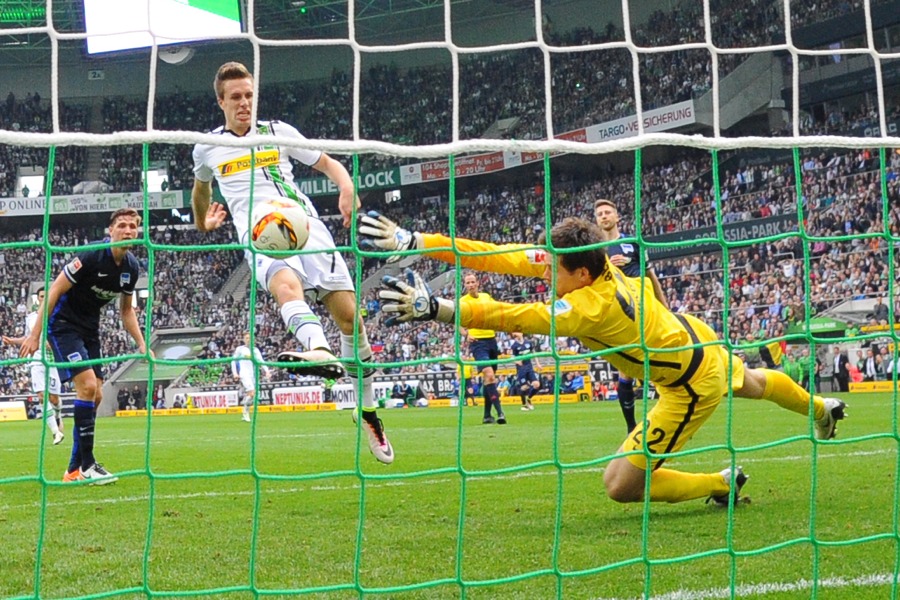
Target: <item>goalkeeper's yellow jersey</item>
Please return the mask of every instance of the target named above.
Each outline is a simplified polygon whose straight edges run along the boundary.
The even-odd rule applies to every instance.
[[[552,303],[513,304],[490,300],[474,303],[459,303],[460,325],[467,327],[550,335],[552,322],[556,335],[576,337],[592,351],[620,348],[603,356],[624,375],[645,380],[644,359],[649,359],[649,380],[663,386],[682,385],[690,379],[703,357],[703,351],[685,347],[698,342],[696,327],[703,327],[699,341],[715,339],[714,333],[700,321],[673,314],[655,298],[652,286],[644,280],[628,278],[619,269],[607,262],[605,271],[590,285],[573,291]],[[528,277],[541,277],[552,256],[547,251],[521,244],[497,245],[478,241],[455,238],[456,248],[463,252],[499,252],[474,256],[460,256],[460,264],[476,270]],[[450,238],[440,234],[422,234],[425,253],[429,257],[455,264],[456,256],[453,252]],[[648,350],[645,356],[642,343]]]

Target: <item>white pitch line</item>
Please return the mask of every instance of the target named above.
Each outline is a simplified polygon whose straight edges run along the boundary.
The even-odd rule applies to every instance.
[[[815,581],[802,579],[794,582],[778,583],[743,584],[735,586],[735,597],[759,596],[780,593],[803,592],[813,589]],[[870,574],[849,579],[841,577],[831,577],[818,580],[818,588],[847,588],[884,586],[899,583],[893,574]],[[728,599],[732,597],[730,587],[704,590],[679,590],[649,597],[649,600],[717,600]],[[597,598],[594,600],[625,600],[614,598]],[[648,600],[642,597],[628,600]]]
[[[104,498],[87,498],[57,502],[47,502],[48,507],[57,507],[135,502],[149,500],[149,493],[126,497]],[[404,487],[408,485],[438,485],[445,484],[457,475],[446,475],[437,478],[425,479],[420,478],[370,481],[366,483],[366,488]],[[201,497],[206,498],[244,496],[254,496],[255,490],[233,490],[171,494],[154,494],[155,500],[175,500]],[[525,471],[492,476],[480,475],[469,476],[469,480],[511,480],[530,477],[558,477],[558,472],[550,465],[539,470]],[[347,485],[329,485],[315,484],[305,487],[296,487],[265,491],[266,494],[276,493],[281,494],[322,491],[357,490],[361,487],[359,483]],[[894,453],[893,449],[880,451],[860,451],[849,453],[819,453],[819,459],[877,456]],[[790,455],[741,460],[741,464],[792,461],[809,459],[811,455]],[[16,508],[39,508],[43,505],[39,502],[0,505],[0,513]],[[602,473],[605,467],[588,467],[571,470],[576,473]],[[700,461],[680,461],[680,465],[700,464]],[[279,480],[265,480],[269,484],[277,484]]]

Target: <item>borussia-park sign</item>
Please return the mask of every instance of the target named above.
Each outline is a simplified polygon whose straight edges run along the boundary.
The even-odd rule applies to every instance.
[[[723,228],[723,237],[726,242],[748,242],[786,233],[798,231],[798,213],[789,213],[770,217],[726,224]],[[700,243],[692,243],[696,240],[707,238],[716,238],[717,234],[716,227],[706,227],[669,234],[645,237],[646,242],[659,243],[680,243],[680,245],[671,247],[651,247],[647,249],[652,259],[668,258],[705,252],[721,249],[721,245],[716,242]]]
[[[448,158],[403,166],[385,171],[361,174],[358,180],[359,190],[390,189],[435,181],[441,181],[450,179],[450,167]],[[544,160],[543,154],[536,152],[498,151],[488,153],[455,157],[454,163],[455,177],[467,177],[496,172]],[[638,121],[636,115],[631,116],[556,135],[557,139],[591,144],[638,136]],[[696,123],[695,105],[691,99],[680,103],[644,112],[642,119],[644,131],[648,133],[666,131]],[[337,186],[326,178],[298,179],[299,190],[310,197],[319,196],[333,196],[338,194]]]
[[[144,194],[139,192],[133,193],[87,194],[52,196],[50,204],[50,214],[59,215],[68,214],[113,212],[122,208],[133,208],[139,211],[144,210]],[[46,197],[32,197],[0,198],[0,216],[7,216],[11,217],[45,215],[47,210]],[[189,206],[182,191],[169,191],[148,193],[148,206],[151,210],[183,208]]]

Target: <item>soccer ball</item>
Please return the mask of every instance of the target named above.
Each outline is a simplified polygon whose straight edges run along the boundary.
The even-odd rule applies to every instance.
[[[252,212],[251,244],[258,250],[282,251],[301,250],[305,245],[309,236],[309,215],[299,203],[289,200],[267,200],[255,203]]]

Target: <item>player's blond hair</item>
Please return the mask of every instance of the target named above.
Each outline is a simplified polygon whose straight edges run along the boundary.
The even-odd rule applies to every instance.
[[[594,207],[595,212],[600,206],[608,206],[617,212],[618,212],[616,204],[611,200],[603,198],[595,200]]]
[[[229,80],[248,79],[252,80],[253,76],[249,71],[242,63],[232,61],[226,63],[219,67],[214,82],[214,88],[218,99],[224,98],[224,83]]]

